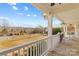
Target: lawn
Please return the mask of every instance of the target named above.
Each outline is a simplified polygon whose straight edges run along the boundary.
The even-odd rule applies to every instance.
[[[0,50],[1,50],[13,47],[14,46],[15,46],[25,43],[35,40],[37,40],[43,38],[44,36],[40,34],[32,34],[30,35],[22,35],[14,36],[8,39],[4,40],[0,40]]]

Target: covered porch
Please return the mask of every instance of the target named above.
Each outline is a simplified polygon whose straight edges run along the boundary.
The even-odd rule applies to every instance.
[[[4,55],[9,56],[7,55],[14,56],[44,56],[48,55],[46,56],[61,55],[79,55],[78,53],[76,54],[71,53],[70,51],[74,50],[72,49],[71,48],[72,44],[74,45],[78,45],[79,44],[74,44],[79,41],[78,38],[79,40],[78,34],[79,27],[78,29],[78,27],[79,23],[78,25],[79,19],[78,21],[79,16],[78,18],[79,12],[79,4],[72,4],[56,3],[38,3],[36,4],[32,4],[33,6],[43,11],[44,12],[43,16],[48,20],[48,36],[42,39],[40,39],[36,41],[37,40],[30,42],[29,42],[25,44],[10,48],[5,50],[1,50],[0,53],[0,55]],[[52,27],[53,29],[52,22],[53,21],[52,18],[54,16],[55,16],[59,18],[63,23],[62,25],[63,31],[62,33],[59,33],[55,35],[52,35]],[[63,35],[64,33],[64,38],[61,37],[61,35]],[[69,51],[69,53],[64,54],[67,50],[67,52]],[[70,48],[69,45],[68,46],[68,47],[65,45],[69,44],[70,44]],[[69,27],[73,28],[73,30],[68,28],[71,28]],[[77,46],[77,48],[73,47],[76,49],[79,47]],[[60,41],[60,40],[62,40],[61,44]],[[68,50],[69,48],[72,50]],[[67,47],[68,49],[66,49]]]
[[[57,55],[79,55],[78,52],[77,54],[79,47],[78,49],[78,44],[75,43],[78,43],[79,37],[78,38],[79,31],[78,33],[79,28],[77,27],[79,27],[79,23],[77,22],[79,22],[78,18],[79,18],[78,16],[79,12],[79,4],[77,4],[71,3],[73,4],[65,3],[44,3],[46,4],[43,3],[39,4],[41,3],[38,4],[33,4],[33,5],[44,12],[44,15],[48,21],[48,34],[49,38],[52,34],[50,33],[52,33],[51,29],[53,28],[52,23],[53,20],[52,19],[53,16],[57,16],[55,17],[59,18],[59,21],[60,19],[63,23],[61,25],[63,30],[62,31],[64,34],[63,43],[59,43],[57,48],[52,48],[54,44],[52,44],[53,42],[51,40],[48,42],[52,43],[49,45],[50,46],[49,49],[50,52],[48,54],[49,56],[54,55],[54,56]],[[74,48],[72,48],[73,45]]]

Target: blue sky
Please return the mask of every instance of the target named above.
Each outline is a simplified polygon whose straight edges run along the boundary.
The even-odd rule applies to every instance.
[[[9,21],[9,25],[12,26],[17,26],[30,27],[37,27],[38,25],[45,26],[43,27],[47,26],[47,20],[44,20],[43,16],[41,15],[43,14],[41,10],[39,10],[33,6],[31,5],[33,4],[27,3],[16,3],[18,4],[14,3],[0,3],[0,25],[2,23],[3,19],[7,20],[8,23]],[[53,25],[56,26],[60,25],[62,23],[55,17],[51,18],[53,19]]]

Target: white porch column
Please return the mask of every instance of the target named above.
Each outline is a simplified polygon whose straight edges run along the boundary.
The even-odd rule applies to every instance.
[[[48,35],[49,37],[52,36],[52,14],[48,14]],[[52,48],[52,38],[49,38],[48,41],[48,50],[50,50],[51,52]]]
[[[65,33],[66,32],[65,28],[65,24],[63,24],[63,32]]]
[[[67,25],[65,25],[65,36],[67,36]]]
[[[76,24],[74,25],[75,29],[75,37],[77,37],[77,28]]]

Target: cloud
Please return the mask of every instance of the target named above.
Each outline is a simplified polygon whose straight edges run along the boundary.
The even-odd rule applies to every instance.
[[[35,17],[38,15],[34,14]]]
[[[9,22],[8,23],[9,19],[10,18],[6,17],[0,16],[0,26],[3,26],[5,24],[7,26]],[[3,23],[4,23],[4,24],[3,25]]]
[[[15,13],[18,15],[23,15],[23,13]]]
[[[27,16],[32,16],[29,14],[27,14]]]
[[[15,3],[8,3],[9,5],[14,6],[17,4]]]
[[[12,6],[13,10],[17,10],[19,9],[15,6]]]
[[[29,8],[28,7],[24,7],[24,8],[27,12]]]
[[[10,18],[6,17],[0,16],[0,20],[8,20]]]
[[[8,3],[13,9],[14,10],[18,10],[17,6],[16,8],[16,3]]]

